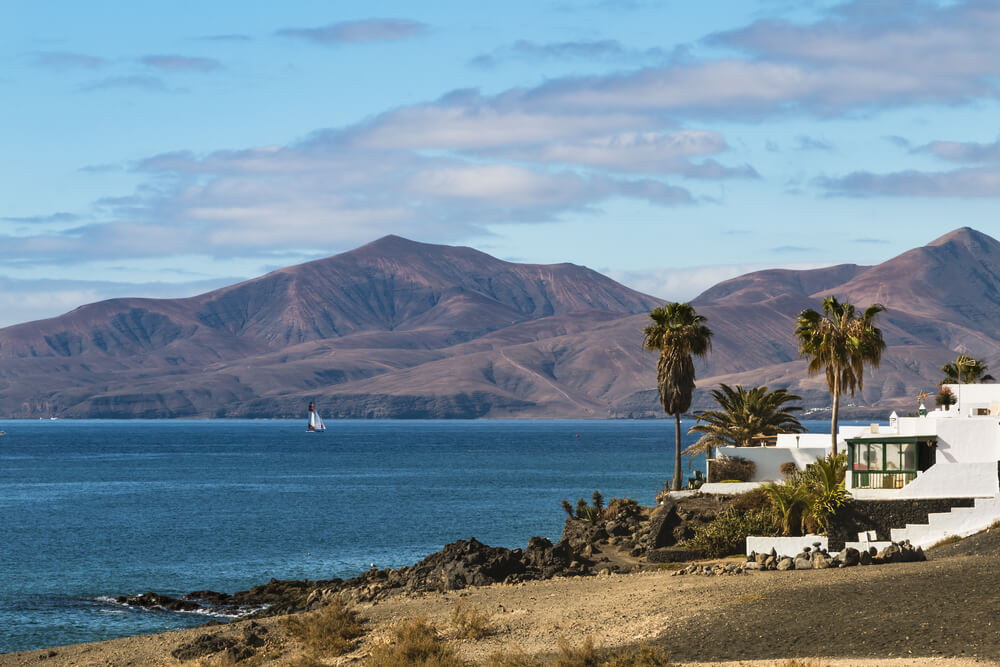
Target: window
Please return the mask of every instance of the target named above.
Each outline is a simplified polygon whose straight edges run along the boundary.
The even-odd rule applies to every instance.
[[[900,488],[915,479],[918,469],[925,469],[933,464],[934,438],[907,441],[903,438],[880,442],[870,438],[849,441],[849,466],[852,472],[853,488],[878,488],[893,489]]]

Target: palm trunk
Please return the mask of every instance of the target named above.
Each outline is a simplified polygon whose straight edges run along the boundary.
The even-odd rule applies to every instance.
[[[831,433],[832,455],[836,456],[838,452],[837,445],[837,437],[840,397],[840,381],[839,374],[836,374],[834,380],[833,400],[831,424]]]
[[[677,491],[681,490],[681,417],[678,412],[675,416],[675,441],[674,464],[674,473],[672,483],[672,490]]]

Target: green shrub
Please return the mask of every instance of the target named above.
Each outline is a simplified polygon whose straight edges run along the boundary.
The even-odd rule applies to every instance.
[[[725,480],[732,480],[744,482],[750,481],[756,469],[755,463],[742,457],[718,457],[709,465],[709,482],[715,483]]]
[[[779,469],[783,477],[788,478],[792,477],[800,473],[798,465],[794,462],[790,461],[781,464]]]
[[[771,510],[771,504],[767,494],[763,489],[757,488],[735,496],[729,506],[738,511],[763,510]]]
[[[710,558],[744,553],[747,535],[762,536],[777,535],[773,512],[763,509],[744,511],[729,508],[719,513],[713,521],[696,528],[694,536],[684,544],[689,547],[700,551]]]
[[[604,502],[602,494],[598,490],[594,490],[592,498],[592,504],[588,505],[586,501],[582,498],[578,499],[575,511],[574,512],[571,504],[565,499],[562,500],[562,506],[569,516],[593,523],[595,523],[603,517],[604,513]]]

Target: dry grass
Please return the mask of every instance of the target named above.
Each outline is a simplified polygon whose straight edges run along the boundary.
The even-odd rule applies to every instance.
[[[393,628],[393,642],[375,647],[364,664],[374,667],[398,667],[411,666],[442,667],[463,667],[465,664],[450,647],[441,642],[436,629],[423,616],[402,622]]]
[[[960,535],[951,535],[937,542],[930,547],[931,549],[952,544],[959,542],[963,539]]]
[[[332,657],[342,655],[352,650],[355,645],[355,640],[363,634],[362,622],[358,615],[346,606],[340,598],[336,598],[332,603],[316,612],[291,616],[285,621],[285,631],[294,638],[302,642],[309,659],[322,656]]]
[[[457,637],[467,639],[480,639],[496,633],[496,628],[491,624],[489,615],[468,604],[464,601],[460,601],[455,606],[451,618],[451,622],[455,630]]]
[[[587,636],[581,646],[573,646],[564,640],[559,643],[560,654],[553,663],[555,667],[667,667],[671,664],[666,654],[662,649],[645,644],[633,649],[620,649],[612,651],[603,650],[596,646],[592,637]]]

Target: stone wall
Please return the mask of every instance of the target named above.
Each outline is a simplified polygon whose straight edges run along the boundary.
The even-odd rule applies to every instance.
[[[889,541],[891,528],[902,528],[909,524],[927,524],[929,513],[947,512],[956,507],[973,507],[975,499],[971,498],[883,500],[854,500],[843,507],[831,519],[828,533],[830,551],[835,552],[842,550],[847,542],[852,542],[858,540],[858,533],[864,531],[875,531],[879,541]]]

